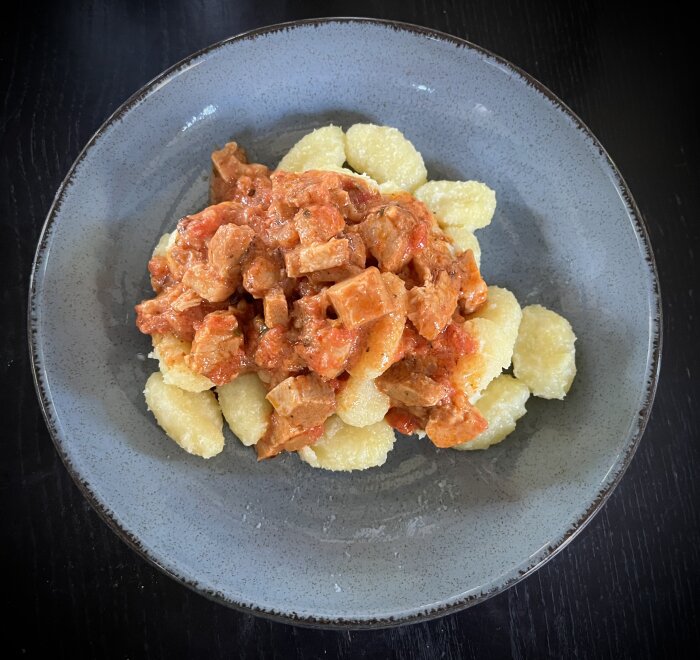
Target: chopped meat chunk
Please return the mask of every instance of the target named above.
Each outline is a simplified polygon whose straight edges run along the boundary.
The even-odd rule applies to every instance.
[[[258,460],[270,458],[284,451],[295,451],[305,446],[314,444],[323,433],[323,426],[308,428],[294,424],[290,419],[273,412],[267,432],[256,444],[256,449]]]
[[[328,205],[315,205],[299,211],[294,218],[294,225],[303,246],[327,241],[343,230],[346,222],[336,206]]]
[[[194,371],[208,377],[217,385],[222,385],[230,381],[242,370],[245,363],[245,354],[243,350],[243,336],[238,326],[238,322],[231,310],[222,310],[208,314],[197,329],[192,344],[191,352],[185,359],[188,366]]]
[[[461,397],[458,403],[451,401],[432,409],[429,419],[425,427],[426,433],[430,439],[437,447],[446,448],[465,442],[475,437],[487,429],[488,423],[476,407],[471,404],[466,397]]]
[[[423,218],[419,218],[398,199],[383,203],[369,213],[367,217],[359,226],[360,234],[366,246],[378,262],[380,268],[384,271],[397,272],[409,262],[413,256],[421,251],[425,246],[429,230],[429,225]]]
[[[249,164],[245,151],[234,142],[229,142],[220,150],[212,152],[212,175],[210,187],[210,197],[213,204],[226,200],[238,200],[258,204],[264,203],[269,197],[271,186],[268,167],[258,164]]]
[[[408,317],[422,336],[431,341],[435,339],[445,328],[449,324],[456,309],[459,291],[459,279],[456,285],[445,271],[441,271],[435,283],[430,282],[421,287],[415,287],[408,292]]]
[[[205,316],[220,307],[205,302],[195,293],[181,284],[176,284],[152,299],[143,301],[135,307],[137,315],[136,324],[140,331],[146,334],[173,334],[183,341],[192,341],[195,333],[194,326],[201,321]]]
[[[234,283],[229,280],[218,277],[214,271],[208,264],[198,262],[190,265],[185,272],[182,278],[182,283],[194,291],[205,300],[212,302],[221,302],[227,300],[233,293],[236,287]]]
[[[316,375],[302,375],[288,378],[269,391],[266,397],[278,413],[288,418],[294,424],[308,428],[320,425],[334,412],[336,405],[335,397],[333,389]]]
[[[276,326],[287,326],[288,322],[288,307],[287,300],[281,288],[276,288],[269,291],[264,295],[263,302],[263,308],[265,323],[268,328]]]
[[[211,239],[208,246],[208,259],[209,265],[216,276],[234,283],[238,285],[237,279],[240,274],[240,261],[253,240],[256,233],[250,227],[227,224],[219,227]]]
[[[312,283],[321,285],[327,283],[333,283],[342,281],[361,273],[363,269],[351,263],[342,266],[321,270],[306,275]]]
[[[394,301],[386,286],[378,269],[371,266],[355,276],[338,283],[328,289],[327,294],[343,324],[348,328],[356,328],[364,325],[394,311]]]
[[[325,243],[318,243],[307,246],[302,246],[285,254],[285,263],[287,275],[291,277],[297,277],[303,274],[342,266],[348,263],[350,259],[349,244],[348,239],[331,239]]]
[[[270,251],[258,246],[243,262],[242,282],[244,289],[250,293],[254,298],[263,298],[267,292],[277,287],[283,280],[282,260],[277,251]]]
[[[367,252],[365,245],[360,234],[355,231],[350,231],[345,235],[349,243],[350,255],[350,263],[360,268],[365,268]]]
[[[486,302],[488,294],[488,288],[481,275],[472,251],[468,250],[456,257],[461,276],[461,287],[459,299],[460,311],[465,316],[474,312]]]
[[[377,387],[391,398],[393,402],[407,406],[421,407],[426,406],[434,406],[448,395],[448,389],[424,374],[415,371],[412,360],[404,360],[393,365],[376,380]]]

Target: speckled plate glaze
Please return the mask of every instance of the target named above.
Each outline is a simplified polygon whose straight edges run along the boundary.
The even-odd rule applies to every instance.
[[[50,432],[65,464],[93,506],[126,542],[171,576],[215,600],[258,614],[311,625],[380,626],[425,619],[474,604],[516,582],[560,550],[590,519],[619,480],[640,439],[653,399],[660,353],[660,303],[654,263],[643,222],[618,171],[591,133],[559,100],[529,76],[498,57],[459,39],[413,26],[356,19],[332,19],[275,26],[238,36],[202,51],[170,69],[129,99],[102,127],[81,154],[57,194],[38,247],[30,295],[30,342],[37,388]],[[479,179],[497,190],[498,208],[492,226],[480,233],[486,281],[511,288],[523,303],[542,302],[569,317],[578,336],[578,376],[566,402],[529,401],[528,414],[508,441],[483,453],[436,450],[428,441],[400,438],[385,467],[349,475],[314,471],[292,454],[261,463],[230,435],[224,453],[208,461],[188,456],[167,439],[146,410],[141,390],[156,362],[144,359],[150,342],[134,328],[133,304],[150,293],[145,265],[156,240],[183,215],[205,205],[210,151],[232,137],[248,147],[253,158],[272,165],[306,130],[332,122],[346,126],[360,120],[399,126],[424,155],[431,178]]]

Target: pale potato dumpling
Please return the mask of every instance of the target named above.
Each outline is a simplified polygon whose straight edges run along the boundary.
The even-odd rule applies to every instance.
[[[172,335],[156,335],[152,337],[154,349],[148,356],[158,360],[160,369],[166,384],[173,385],[187,391],[196,392],[204,391],[214,387],[214,383],[204,375],[192,371],[185,362],[185,356],[191,352],[191,343],[180,340]]]
[[[492,445],[499,443],[515,430],[517,420],[521,418],[526,412],[525,404],[531,394],[527,385],[507,374],[503,374],[492,381],[475,404],[476,407],[486,419],[489,427],[471,441],[452,447],[458,450],[468,450],[485,449]]]
[[[365,380],[357,378],[351,376],[336,397],[338,417],[348,425],[356,427],[365,427],[383,420],[390,407],[390,398],[377,388],[374,380]]]
[[[485,227],[491,222],[496,206],[495,192],[484,184],[476,181],[430,181],[416,190],[414,194],[416,198],[423,202],[436,217],[440,226],[460,226],[472,231]]]
[[[465,227],[456,225],[452,226],[444,226],[442,230],[453,242],[458,251],[463,252],[469,249],[473,252],[476,263],[480,268],[481,250],[480,245],[474,233]]]
[[[392,182],[402,190],[412,191],[426,181],[427,173],[422,156],[402,133],[394,128],[369,124],[355,124],[349,128],[346,134],[346,158],[351,167],[356,171],[366,173],[380,184]]]
[[[386,181],[378,185],[379,190],[381,194],[389,196],[404,192],[404,189],[393,181]]]
[[[395,437],[393,429],[384,420],[363,428],[357,428],[346,424],[338,417],[334,415],[326,422],[323,436],[313,445],[301,448],[298,452],[302,460],[314,467],[337,471],[362,470],[383,465],[386,460],[388,452],[393,448]]]
[[[255,373],[241,374],[232,381],[217,388],[217,392],[222,412],[231,430],[246,447],[256,444],[267,430],[272,412],[272,405],[266,400],[267,391],[263,383]]]
[[[172,233],[167,233],[162,235],[155,247],[152,254],[152,257],[165,257],[170,246],[171,241],[172,237]]]
[[[395,311],[386,315],[375,321],[370,330],[366,342],[366,346],[357,362],[348,368],[348,372],[354,377],[364,380],[375,379],[387,370],[392,363],[402,337],[406,321],[407,305],[407,293],[403,281],[396,275],[392,273],[383,273],[382,277],[389,292],[392,296],[395,307]]]
[[[148,409],[152,411],[159,425],[163,428],[167,435],[188,453],[205,458],[209,458],[220,453],[224,448],[223,423],[220,408],[212,391],[197,392],[189,392],[164,382],[163,375],[159,372],[154,372],[147,380],[144,393]]]
[[[510,352],[511,358],[522,316],[522,310],[513,293],[504,288],[496,286],[489,286],[487,302],[468,318],[485,318],[494,322],[501,330],[510,344]],[[510,364],[510,357],[507,363],[504,368]]]
[[[381,191],[381,186],[376,181],[366,174],[355,172],[352,170],[345,167],[340,167],[333,165],[329,165],[317,169],[324,171],[329,171],[334,172],[348,176],[351,176],[361,180],[371,187]]]
[[[345,137],[341,127],[330,125],[315,130],[301,138],[280,161],[277,169],[293,172],[300,172],[313,169],[323,170],[329,167],[341,167],[346,160],[345,151]]]
[[[502,331],[494,321],[484,318],[473,318],[465,321],[465,328],[470,335],[478,340],[480,348],[474,353],[462,356],[459,360],[453,373],[452,379],[455,386],[461,389],[473,403],[492,380],[498,376],[510,363],[512,352],[512,343],[506,333]]]
[[[574,344],[576,337],[569,322],[562,316],[540,305],[532,305],[524,308],[513,356],[513,369],[516,377],[525,382],[535,396],[547,399],[563,399],[568,391],[576,373]]]

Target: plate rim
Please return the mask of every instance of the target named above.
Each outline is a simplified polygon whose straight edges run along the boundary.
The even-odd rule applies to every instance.
[[[231,36],[196,51],[161,72],[124,101],[100,126],[81,150],[58,188],[41,230],[30,273],[27,313],[27,335],[33,381],[43,417],[55,448],[73,481],[98,515],[129,548],[170,578],[213,601],[242,612],[289,624],[315,628],[354,629],[378,629],[431,620],[473,606],[513,586],[539,569],[568,545],[598,513],[622,479],[640,443],[650,416],[659,380],[663,341],[663,311],[658,271],[645,220],[625,180],[609,154],[590,129],[572,109],[542,83],[510,61],[472,42],[438,30],[400,21],[359,17],[329,17],[283,22],[260,27]],[[536,556],[536,560],[514,576],[487,591],[472,595],[454,602],[437,605],[423,605],[419,612],[397,617],[359,619],[318,617],[274,610],[238,602],[221,593],[204,588],[192,580],[161,564],[152,552],[118,522],[106,502],[102,502],[71,462],[63,447],[64,442],[56,419],[38,344],[37,296],[43,279],[39,275],[46,262],[48,243],[64,198],[71,186],[77,169],[97,140],[119,119],[162,84],[197,60],[229,44],[306,26],[339,25],[348,23],[374,25],[441,41],[456,47],[473,51],[498,63],[544,96],[546,100],[566,115],[600,153],[614,177],[612,181],[621,196],[638,239],[638,248],[651,277],[652,314],[649,320],[650,346],[647,356],[645,391],[626,445],[611,468],[613,478],[600,489],[587,509],[568,527],[561,537]]]

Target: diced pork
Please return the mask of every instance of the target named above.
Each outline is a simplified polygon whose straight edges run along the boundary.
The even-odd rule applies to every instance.
[[[488,423],[475,406],[469,403],[465,396],[457,403],[450,401],[436,407],[431,410],[429,419],[425,427],[426,433],[430,439],[437,447],[446,448],[465,442],[472,439],[487,429]]]
[[[444,399],[449,393],[446,387],[414,369],[411,361],[404,360],[393,365],[376,380],[377,387],[392,399],[392,404],[398,404],[411,407],[418,407],[433,406]]]
[[[333,389],[316,375],[302,375],[288,378],[269,391],[266,397],[280,415],[287,417],[293,424],[307,428],[321,425],[334,412],[336,405],[335,397]]]
[[[268,328],[279,326],[287,326],[288,322],[288,306],[286,296],[281,288],[276,288],[269,291],[264,295],[263,302],[263,308],[265,323]]]
[[[244,341],[235,316],[230,310],[221,310],[207,315],[196,331],[192,344],[191,352],[185,359],[188,366],[194,371],[208,377],[217,385],[222,385],[233,379],[243,368],[245,361],[245,354],[243,350]]]
[[[438,275],[436,283],[430,282],[421,287],[415,287],[408,292],[408,317],[422,336],[432,341],[441,333],[450,322],[457,306],[460,283],[458,279],[456,284],[444,270]]]
[[[294,218],[294,224],[302,245],[310,245],[314,243],[321,243],[329,240],[345,228],[345,221],[337,207],[330,205],[315,205],[299,211]]]
[[[350,262],[349,243],[347,239],[337,239],[333,238],[325,243],[318,243],[306,246],[301,246],[285,254],[285,263],[287,275],[291,277],[298,277],[303,274],[342,266]]]
[[[358,328],[387,314],[393,312],[395,307],[393,297],[389,292],[378,269],[371,266],[355,276],[338,283],[328,289],[327,294],[343,324],[348,328]]]

